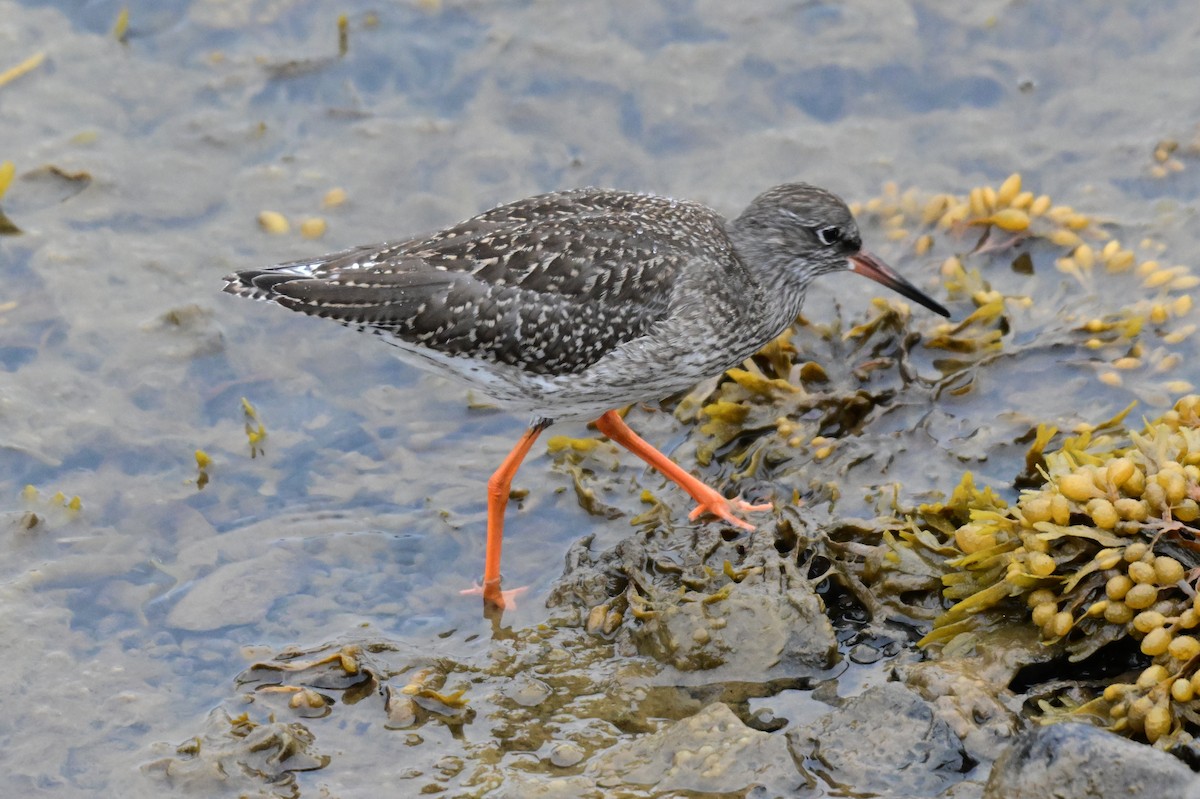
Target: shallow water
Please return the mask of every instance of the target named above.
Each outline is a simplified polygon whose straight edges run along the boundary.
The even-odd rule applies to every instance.
[[[0,161],[13,160],[18,174],[0,206],[22,235],[0,237],[0,589],[5,663],[0,753],[3,793],[49,789],[62,796],[161,796],[164,782],[151,764],[204,730],[210,711],[246,708],[237,676],[285,647],[376,639],[405,650],[397,674],[434,658],[466,663],[491,652],[493,629],[457,591],[477,578],[483,560],[484,482],[526,421],[474,406],[455,384],[399,365],[383,345],[339,328],[218,293],[224,273],[437,228],[504,201],[557,188],[599,184],[699,199],[732,214],[763,187],[801,178],[862,201],[887,182],[956,194],[1019,170],[1029,188],[1117,223],[1122,240],[1157,239],[1172,262],[1196,265],[1200,158],[1180,156],[1183,171],[1155,178],[1153,150],[1162,139],[1192,140],[1200,114],[1200,68],[1193,7],[1180,1],[1118,9],[1105,2],[1031,4],[626,2],[606,4],[428,2],[385,5],[270,2],[131,3],[127,42],[111,35],[119,3],[0,2],[0,71],[43,51],[43,64],[0,87]],[[1061,362],[1051,348],[1035,357],[978,371],[973,391],[941,395],[930,439],[899,444],[888,474],[856,475],[856,487],[901,479],[914,496],[955,484],[963,467],[1003,485],[1019,468],[1025,447],[1011,440],[1040,420],[1101,422],[1147,391],[1095,382],[1092,366]],[[627,457],[597,488],[622,519],[582,511],[568,474],[538,447],[516,481],[529,495],[509,508],[505,582],[532,588],[504,628],[534,628],[570,544],[589,534],[598,552],[629,534],[642,486],[656,491],[681,519],[688,505]],[[344,706],[315,744],[332,762],[299,778],[303,795],[364,796],[451,757],[474,757],[503,727],[504,701],[477,695],[473,722],[423,726],[421,743],[389,730],[373,705]],[[805,314],[816,321],[860,317],[872,292],[853,277],[828,279],[810,294]],[[869,245],[920,285],[933,289],[944,252],[918,258],[869,226]],[[663,448],[684,444],[689,429],[664,413],[634,410],[634,426]],[[499,769],[555,773],[540,742],[497,747]],[[1072,282],[1042,279],[1040,299],[1068,316],[1082,301]],[[251,459],[240,398],[253,402],[269,436]],[[268,235],[255,221],[268,208],[293,220],[290,234]],[[302,239],[297,223],[313,215],[329,223],[320,241]],[[349,52],[337,58],[336,15],[350,15]],[[197,490],[196,448],[212,456],[208,485]],[[915,411],[899,410],[876,431],[910,429]],[[175,790],[213,796],[220,782],[173,782]],[[778,714],[804,716],[804,701],[788,690]],[[1190,358],[1169,376],[1200,385]],[[849,688],[880,678],[878,668],[845,678]],[[321,206],[332,187],[347,190],[344,206]],[[1121,307],[1100,283],[1091,301]],[[614,738],[641,734],[632,724],[604,732]],[[585,641],[579,648],[608,666],[605,653]],[[52,495],[80,496],[76,511]]]

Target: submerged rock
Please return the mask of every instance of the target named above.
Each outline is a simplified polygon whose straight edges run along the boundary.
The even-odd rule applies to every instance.
[[[205,732],[174,748],[167,756],[145,765],[142,770],[159,777],[171,788],[195,795],[229,795],[290,798],[299,796],[295,773],[326,768],[332,757],[317,751],[314,734],[300,722],[255,723],[245,715],[232,717],[219,709],[209,714]]]

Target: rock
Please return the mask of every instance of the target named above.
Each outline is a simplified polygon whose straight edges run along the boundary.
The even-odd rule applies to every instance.
[[[1012,696],[1007,689],[1015,673],[1013,669],[991,667],[977,658],[939,660],[908,664],[896,670],[904,684],[929,701],[935,712],[962,742],[965,750],[972,759],[981,762],[993,762],[1008,747],[1022,725],[1016,713],[1005,705],[1005,695]]]
[[[489,795],[499,799],[604,799],[608,796],[607,792],[596,786],[591,779],[581,776],[550,778],[537,774],[528,774],[513,769],[505,778],[504,784]]]
[[[795,796],[804,782],[793,762],[783,737],[757,731],[745,726],[726,704],[714,703],[692,716],[655,733],[615,747],[597,756],[588,766],[587,773],[598,785],[611,791],[622,786],[653,786],[656,795],[677,791],[701,794],[746,795],[755,788],[754,796]]]
[[[640,652],[684,672],[701,672],[698,682],[713,683],[728,680],[762,682],[775,679],[814,677],[832,666],[836,658],[836,640],[820,602],[811,589],[796,587],[781,590],[778,586],[749,580],[741,584],[731,584],[727,595],[716,601],[696,600],[657,604],[656,615],[643,621],[634,634]],[[697,680],[681,679],[681,684],[697,684]]]
[[[958,739],[947,724],[935,715],[932,708],[914,692],[897,683],[886,683],[845,701],[840,708],[808,725],[788,732],[788,740],[797,763],[814,760],[820,763],[828,780],[859,793],[877,794],[888,797],[935,796],[962,781],[971,764]]]
[[[176,590],[179,597],[167,615],[167,625],[172,628],[195,632],[218,630],[225,627],[261,623],[278,597],[292,591],[293,575],[302,572],[298,565],[300,556],[282,549],[269,549],[256,559],[221,563],[215,569]]]
[[[621,612],[622,622],[614,637],[618,644],[670,667],[659,682],[691,687],[728,685],[799,684],[825,674],[837,660],[837,640],[820,598],[793,558],[781,556],[775,545],[778,538],[765,531],[728,540],[716,526],[686,529],[665,527],[631,536],[598,556],[583,546],[574,548],[568,557],[567,570],[552,594],[550,605],[560,609],[573,607],[585,615],[598,607]],[[735,696],[719,694],[710,698],[733,701],[770,692],[756,688]]]
[[[1043,799],[1049,795],[1059,799],[1129,799],[1139,797],[1150,799],[1194,799],[1200,795],[1200,779],[1187,765],[1168,754],[1085,723],[1060,723],[1032,729],[1019,736],[994,764],[983,795],[984,799]]]

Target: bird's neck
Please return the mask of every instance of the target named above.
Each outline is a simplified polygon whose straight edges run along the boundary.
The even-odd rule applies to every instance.
[[[799,315],[810,277],[794,263],[794,259],[781,247],[764,240],[759,231],[746,231],[737,226],[738,219],[726,225],[729,237],[740,261],[752,279],[762,290],[764,299],[786,326]]]

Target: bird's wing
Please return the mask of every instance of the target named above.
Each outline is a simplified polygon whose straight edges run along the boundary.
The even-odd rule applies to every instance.
[[[615,346],[646,335],[670,312],[680,271],[694,259],[712,257],[691,247],[688,229],[665,223],[646,203],[670,201],[633,194],[590,191],[545,195],[494,209],[430,237],[344,251],[315,260],[302,261],[229,275],[226,290],[358,327],[390,334],[403,342],[457,355],[509,364],[539,375],[581,372]],[[687,206],[701,216],[721,230],[718,217],[700,206]]]

